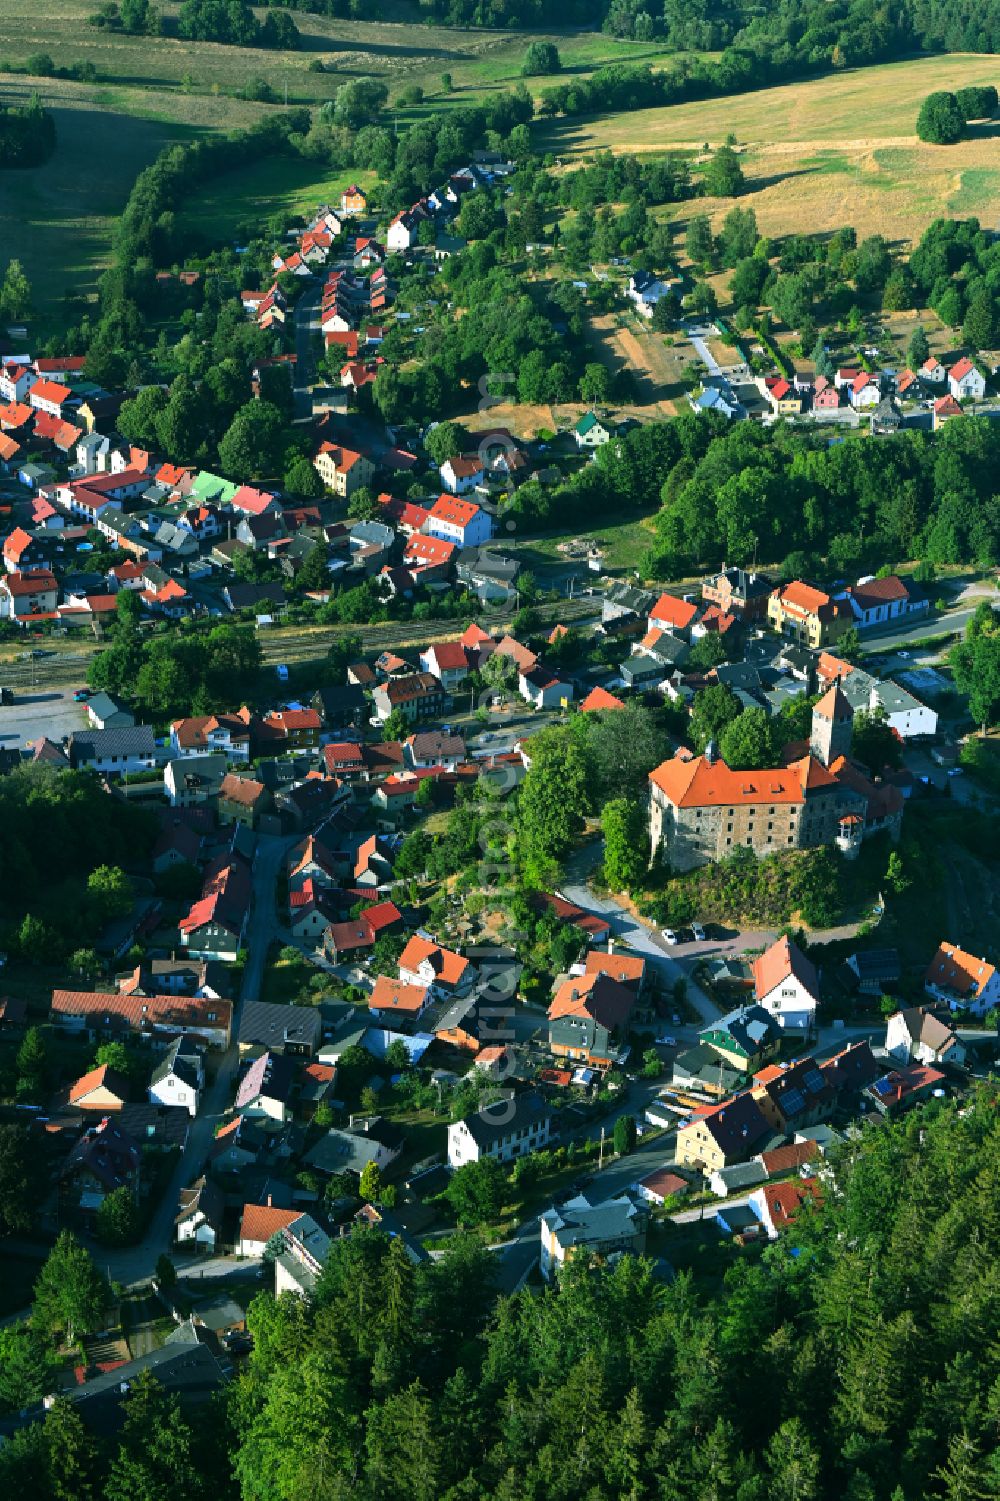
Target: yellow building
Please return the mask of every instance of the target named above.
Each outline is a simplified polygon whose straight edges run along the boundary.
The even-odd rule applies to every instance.
[[[785,636],[794,638],[812,649],[819,649],[837,642],[851,626],[853,617],[849,605],[836,603],[829,595],[798,580],[773,590],[768,602],[768,620],[773,629]]]

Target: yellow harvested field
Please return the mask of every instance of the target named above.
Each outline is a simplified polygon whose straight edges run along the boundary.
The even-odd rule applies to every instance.
[[[586,121],[557,121],[549,128],[550,148],[565,160],[601,149],[642,154],[681,150],[700,156],[705,145],[718,146],[731,131],[736,137],[749,190],[741,201],[753,205],[762,231],[773,236],[803,230],[825,232],[850,224],[861,234],[882,233],[890,239],[912,240],[937,216],[979,217],[987,227],[994,227],[1000,182],[1000,123],[973,126],[970,138],[951,147],[928,146],[915,136],[915,121],[923,98],[932,91],[996,82],[995,60],[981,55],[958,54],[885,65],[722,99],[606,116]],[[720,220],[732,201],[703,199],[697,206]],[[673,209],[671,217],[687,217],[689,204]]]

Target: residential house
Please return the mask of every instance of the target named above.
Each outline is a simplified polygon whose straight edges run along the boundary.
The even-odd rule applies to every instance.
[[[677,1131],[675,1161],[678,1166],[700,1167],[706,1174],[717,1169],[748,1161],[772,1133],[772,1128],[750,1092],[746,1091],[719,1104],[696,1110],[689,1119],[681,1121]]]
[[[812,410],[818,412],[837,410],[841,404],[841,393],[836,384],[828,382],[824,376],[817,379],[812,400]]]
[[[883,1116],[895,1116],[928,1098],[947,1084],[946,1076],[937,1069],[925,1064],[912,1064],[905,1067],[894,1069],[874,1080],[864,1091],[865,1099]]]
[[[363,690],[356,684],[326,685],[318,689],[311,700],[311,706],[321,715],[324,727],[328,732],[339,733],[360,727],[366,715],[367,703]]]
[[[133,727],[135,723],[135,717],[129,709],[106,693],[100,691],[89,698],[86,705],[87,718],[93,727],[100,730]]]
[[[968,356],[963,356],[947,372],[948,385],[950,393],[957,401],[970,400],[982,400],[985,395],[986,383],[984,376]]]
[[[418,769],[443,768],[452,771],[466,759],[466,747],[461,735],[432,730],[412,734],[404,743],[404,753],[409,766]]]
[[[720,573],[702,582],[701,591],[703,601],[716,605],[723,614],[732,615],[742,622],[766,619],[769,599],[774,586],[772,580],[766,575],[736,567],[724,567]]]
[[[386,235],[386,247],[390,252],[399,253],[404,252],[416,244],[420,224],[425,216],[416,214],[410,210],[403,210],[390,221]]]
[[[419,662],[422,670],[438,679],[446,691],[451,691],[465,681],[472,669],[467,648],[459,641],[434,643],[420,653]]]
[[[792,637],[815,650],[834,644],[853,624],[851,611],[839,605],[827,594],[799,581],[794,581],[773,590],[768,600],[767,615],[772,629],[787,637]]]
[[[891,396],[882,397],[871,410],[870,419],[870,429],[873,435],[886,435],[893,434],[899,431],[903,424],[903,417],[902,413]]]
[[[369,998],[369,1012],[377,1022],[390,1026],[401,1022],[411,1024],[417,1022],[429,1005],[431,998],[431,990],[427,984],[414,984],[384,976],[378,976]]]
[[[238,1036],[239,1053],[257,1055],[279,1052],[297,1057],[310,1057],[315,1053],[321,1041],[322,1019],[318,1010],[308,1006],[285,1005],[267,1002],[245,1002],[242,1008]]]
[[[390,900],[364,909],[356,919],[330,925],[324,935],[324,948],[332,963],[348,962],[372,949],[379,935],[398,926],[403,919],[399,910]]]
[[[819,1002],[819,979],[815,967],[787,936],[783,936],[753,961],[755,999],[758,1005],[775,1017],[783,1031],[793,1030],[811,1034],[816,1028],[816,1012]]]
[[[505,1164],[546,1147],[553,1136],[553,1113],[538,1091],[530,1090],[522,1093],[506,1092],[498,1099],[458,1122],[448,1126],[447,1164],[453,1169],[488,1157]]]
[[[489,513],[477,504],[462,500],[454,494],[441,494],[430,509],[423,530],[427,535],[451,542],[462,548],[478,546],[490,540],[493,530],[493,520]]]
[[[207,868],[201,894],[177,924],[181,942],[188,953],[230,962],[236,959],[245,936],[250,914],[252,883],[249,862],[239,854],[234,852],[220,857]]]
[[[69,736],[68,749],[70,764],[73,769],[89,769],[105,775],[123,776],[153,769],[158,761],[152,725],[136,725],[119,729],[76,731]]]
[[[367,213],[368,203],[366,195],[361,188],[353,183],[342,192],[340,200],[340,209],[343,216],[350,217],[361,216]]]
[[[802,1127],[816,1125],[828,1118],[837,1102],[836,1090],[826,1078],[814,1058],[806,1056],[789,1063],[769,1063],[754,1075],[751,1093],[762,1113],[775,1131],[789,1133]]]
[[[634,1185],[634,1190],[638,1197],[660,1209],[672,1199],[686,1193],[690,1187],[689,1181],[663,1167],[652,1171]]]
[[[222,753],[229,762],[247,762],[250,758],[250,712],[244,709],[238,713],[202,716],[176,720],[170,724],[170,745],[173,756],[180,758],[200,755],[206,752]]]
[[[416,985],[429,985],[436,997],[460,996],[470,988],[475,978],[475,970],[470,961],[454,951],[445,948],[418,932],[411,936],[399,958],[399,976],[401,980]]]
[[[924,1064],[964,1067],[966,1059],[966,1048],[954,1031],[930,1007],[910,1007],[899,1011],[890,1016],[887,1023],[885,1050],[890,1057],[904,1064],[912,1062]]]
[[[694,602],[664,592],[659,597],[649,613],[648,626],[651,631],[655,629],[670,633],[681,638],[685,638],[698,614],[698,606]]]
[[[315,748],[319,746],[323,722],[315,708],[287,708],[272,711],[265,715],[263,725],[270,738],[276,737],[281,740],[283,749]]]
[[[466,495],[484,483],[485,473],[482,460],[476,456],[455,456],[445,461],[439,468],[441,481],[446,491],[453,495]],[[487,532],[482,540],[486,540],[491,533]]]
[[[182,1036],[199,1037],[212,1046],[228,1046],[232,1007],[228,1000],[180,997],[167,995],[153,996],[55,990],[52,996],[50,1020],[67,1031],[95,1038],[127,1036],[132,1033],[156,1038]]]
[[[138,1191],[141,1168],[141,1152],[135,1141],[110,1116],[86,1129],[67,1157],[60,1170],[60,1184],[69,1185],[79,1211],[88,1215],[96,1212],[109,1194],[123,1187],[129,1188],[134,1196]]]
[[[924,988],[927,993],[948,1005],[952,1012],[966,1010],[977,1016],[981,1016],[1000,1003],[1000,978],[995,967],[984,958],[979,958],[947,942],[942,942],[925,973]]]
[[[904,582],[896,574],[885,577],[864,576],[853,586],[848,586],[838,598],[846,598],[851,608],[858,630],[865,630],[887,625],[916,613],[926,613],[929,609],[929,601],[922,595],[914,596]]]
[[[858,410],[876,408],[883,397],[878,376],[861,370],[849,385],[848,396],[851,406]]]
[[[224,754],[214,752],[197,755],[189,755],[168,762],[164,769],[163,780],[164,790],[171,807],[186,808],[213,801],[217,798],[227,771],[227,759]]]
[[[647,271],[639,271],[631,274],[624,293],[634,305],[637,312],[646,318],[651,318],[658,302],[669,294],[674,286],[679,285],[679,278],[662,279]]]
[[[240,1114],[252,1119],[267,1119],[283,1124],[292,1118],[292,1100],[297,1081],[297,1060],[283,1053],[266,1051],[252,1061],[237,1090],[235,1108]]]
[[[181,1189],[177,1213],[174,1220],[174,1238],[178,1244],[192,1244],[198,1249],[213,1252],[221,1245],[225,1200],[222,1190],[203,1174],[191,1186]]]
[[[581,713],[616,711],[626,708],[625,702],[602,687],[596,686],[588,692],[578,705]]]
[[[302,1210],[273,1205],[269,1194],[265,1204],[245,1204],[241,1218],[238,1247],[240,1256],[260,1260],[269,1241],[276,1235],[280,1234],[301,1217]]]
[[[129,1082],[127,1077],[108,1065],[101,1065],[89,1071],[71,1085],[66,1096],[66,1104],[71,1108],[82,1111],[99,1111],[103,1114],[119,1111],[129,1098]]]
[[[29,405],[39,411],[61,419],[63,415],[63,409],[72,396],[71,388],[49,379],[40,378],[32,384],[27,397]]]
[[[240,822],[254,829],[259,827],[261,817],[269,812],[272,802],[272,796],[265,784],[252,778],[228,772],[223,779],[219,792],[218,809],[219,820],[223,825]]]
[[[934,356],[930,356],[922,365],[919,372],[921,379],[933,385],[943,385],[947,378],[947,371],[941,362]]]
[[[204,1072],[201,1052],[186,1039],[179,1036],[171,1045],[162,1059],[153,1070],[147,1090],[147,1097],[151,1103],[184,1109],[193,1117],[197,1114],[201,1088],[204,1082]]]
[[[610,428],[601,421],[593,411],[588,411],[580,417],[573,429],[574,438],[578,449],[594,449],[610,441],[612,434]]]
[[[898,950],[894,948],[860,950],[848,956],[845,962],[847,968],[856,979],[858,991],[866,995],[880,995],[884,992],[893,990],[901,980],[901,965]]]
[[[517,579],[520,572],[520,564],[517,558],[494,551],[486,547],[463,549],[458,555],[455,565],[456,578],[475,594],[482,605],[499,603],[514,604],[517,599]]]
[[[769,1240],[776,1240],[802,1211],[804,1207],[817,1205],[822,1202],[822,1194],[817,1184],[812,1180],[804,1182],[767,1183],[750,1195],[749,1206],[762,1225]]]
[[[383,723],[397,708],[410,724],[419,720],[439,717],[445,710],[447,703],[447,695],[440,681],[430,673],[422,672],[405,677],[393,679],[374,688],[372,698],[376,718]]]
[[[699,1033],[701,1041],[735,1068],[748,1073],[756,1072],[778,1053],[782,1038],[781,1030],[772,1014],[756,1004],[748,1004],[739,1007],[723,1016]]]
[[[415,534],[406,539],[403,552],[403,563],[415,585],[427,585],[440,582],[444,583],[450,579],[459,546],[442,538],[429,536],[425,534]]]
[[[543,1276],[548,1282],[559,1272],[574,1253],[581,1251],[586,1255],[606,1258],[623,1254],[644,1254],[650,1210],[639,1199],[628,1194],[602,1201],[580,1194],[544,1212],[540,1218],[541,1251],[539,1264]]]
[[[938,721],[937,711],[922,702],[906,689],[890,679],[876,679],[856,667],[840,678],[841,691],[854,712],[880,710],[884,713],[887,725],[903,741],[922,738],[931,738],[937,733]],[[883,768],[872,768],[879,773]]]
[[[53,573],[47,568],[37,568],[27,572],[15,571],[0,577],[0,620],[11,620],[20,625],[28,624],[35,620],[54,617],[58,599],[59,586]]]
[[[521,696],[536,709],[547,709],[565,707],[574,700],[574,685],[558,673],[548,668],[539,661],[535,666],[519,674],[518,689]]]
[[[768,376],[758,381],[758,387],[769,404],[774,415],[799,415],[802,410],[802,395],[784,376]]]
[[[280,1297],[283,1292],[291,1292],[303,1297],[311,1297],[315,1291],[318,1280],[332,1245],[330,1236],[309,1214],[302,1213],[280,1232],[281,1248],[274,1261],[275,1281],[275,1294]]]
[[[937,431],[949,420],[962,414],[962,409],[957,400],[951,394],[934,400],[932,411],[932,430]]]
[[[336,495],[346,499],[360,488],[369,485],[374,475],[374,466],[365,455],[337,444],[323,442],[314,460],[314,466],[326,488]]]
[[[305,1156],[304,1161],[307,1166],[328,1174],[350,1171],[360,1175],[368,1163],[374,1163],[381,1171],[390,1166],[400,1155],[405,1144],[405,1134],[399,1126],[378,1116],[362,1118],[352,1117],[350,1125],[346,1130],[334,1128],[326,1132]]]
[[[580,1061],[605,1070],[624,1058],[624,1047],[637,999],[634,989],[605,973],[598,972],[565,977],[558,986],[548,1009],[548,1032],[549,1050],[556,1056]]]

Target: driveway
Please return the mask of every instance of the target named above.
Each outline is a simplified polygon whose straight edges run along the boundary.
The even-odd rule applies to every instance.
[[[313,348],[313,336],[320,331],[319,312],[321,289],[317,286],[306,289],[296,305],[294,316],[295,328],[296,363],[293,388],[296,420],[308,420],[312,417]]]

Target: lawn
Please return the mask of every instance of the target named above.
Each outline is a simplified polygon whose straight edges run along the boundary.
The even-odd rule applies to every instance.
[[[560,565],[566,566],[581,559],[576,549],[581,541],[594,542],[603,553],[603,570],[614,572],[632,572],[638,570],[643,557],[656,539],[648,520],[637,519],[596,528],[587,528],[584,534],[561,532],[534,539],[518,546],[518,556],[524,567],[537,573],[540,585],[545,586],[545,569]],[[574,552],[567,551],[566,543],[572,544]]]
[[[882,233],[891,239],[911,239],[942,212],[989,217],[1000,183],[1000,168],[993,127],[981,127],[970,139],[947,149],[918,142],[913,130],[921,101],[931,90],[991,82],[990,60],[982,56],[955,54],[945,59],[920,58],[715,100],[553,123],[547,130],[547,146],[562,156],[587,155],[600,148],[647,153],[676,149],[700,152],[704,144],[718,145],[730,131],[737,137],[749,186],[744,201],[753,205],[763,231],[774,236],[804,228],[826,232],[851,223],[861,234]],[[731,204],[706,198],[698,204],[719,220]]]
[[[368,189],[377,180],[373,172],[335,170],[322,162],[286,157],[272,157],[222,175],[209,186],[191,197],[178,217],[181,227],[196,231],[214,244],[231,241],[242,226],[260,231],[261,225],[273,214],[304,215],[321,203],[338,201],[344,188],[353,181]]]

